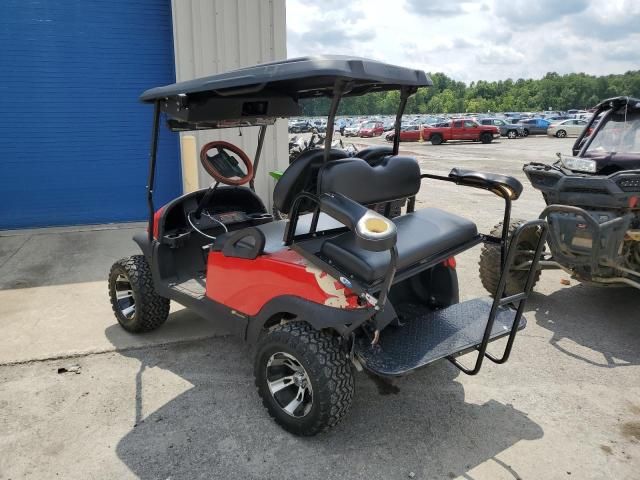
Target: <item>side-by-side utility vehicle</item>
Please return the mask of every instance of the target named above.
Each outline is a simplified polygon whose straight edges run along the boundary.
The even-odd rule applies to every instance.
[[[397,90],[400,100],[395,123],[396,134],[408,99],[418,88],[432,85],[424,72],[359,58],[328,56],[294,59],[260,65],[145,91],[140,99],[155,106],[147,194],[149,209],[148,233],[133,237],[143,253],[115,262],[109,276],[110,297],[117,320],[129,332],[145,332],[159,327],[168,317],[170,299],[177,302],[255,345],[254,372],[258,392],[269,414],[285,429],[298,435],[313,435],[337,424],[349,409],[354,393],[354,369],[367,369],[371,374],[386,377],[403,375],[445,357],[467,374],[477,374],[485,357],[500,364],[508,359],[517,331],[525,326],[523,311],[536,269],[535,260],[529,270],[529,280],[521,292],[503,296],[505,275],[494,298],[480,298],[460,303],[454,256],[485,241],[501,246],[503,272],[513,263],[514,248],[506,249],[506,230],[501,236],[481,235],[473,221],[435,208],[415,209],[422,180],[443,181],[487,190],[504,199],[507,225],[512,201],[519,197],[523,186],[511,177],[458,169],[445,176],[422,173],[416,159],[399,154],[399,143],[363,150],[352,158],[343,150],[331,148],[337,109],[342,97]],[[173,131],[250,127],[259,127],[257,150],[253,160],[236,146],[219,140],[201,146],[201,163],[216,181],[208,188],[183,195],[156,210],[153,201],[157,140],[162,116]],[[306,150],[289,165],[275,185],[273,199],[278,210],[288,215],[288,220],[275,220],[252,188],[267,127],[279,118],[300,115],[302,99],[328,97],[330,105],[324,149]],[[514,235],[513,246],[524,233],[536,232],[540,253],[546,234],[546,221],[539,219],[522,226]],[[391,219],[372,208],[407,199],[406,213]],[[486,350],[489,343],[504,336],[505,344],[497,357]],[[479,355],[469,368],[457,356],[476,350]]]
[[[524,166],[524,171],[534,188],[540,190],[547,205],[539,218],[547,220],[549,227],[548,248],[539,264],[539,269],[563,269],[579,282],[604,286],[630,286],[640,289],[640,100],[627,97],[618,97],[602,101],[574,144],[571,156],[559,155],[554,164],[530,163]],[[507,285],[507,290],[516,290],[525,284],[532,258],[536,237],[523,238],[523,247],[516,255],[517,260]],[[499,250],[486,245],[481,255],[480,272],[484,286],[492,293],[497,288],[500,277],[499,266]],[[514,219],[510,228],[515,228],[524,221]],[[496,227],[500,232],[504,226],[500,224]],[[535,279],[541,277],[538,270]]]

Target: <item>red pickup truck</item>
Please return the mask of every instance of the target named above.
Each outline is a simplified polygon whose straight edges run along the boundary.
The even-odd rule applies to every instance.
[[[423,140],[430,141],[434,146],[450,140],[460,140],[479,141],[486,144],[491,143],[493,139],[499,137],[500,133],[498,127],[491,125],[481,125],[471,119],[454,119],[447,122],[429,126],[424,126],[423,133]]]

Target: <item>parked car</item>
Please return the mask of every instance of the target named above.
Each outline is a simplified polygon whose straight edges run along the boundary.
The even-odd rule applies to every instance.
[[[383,124],[383,129],[385,132],[390,131],[394,129],[395,123],[394,121],[385,121]]]
[[[317,120],[313,122],[313,128],[314,128],[320,133],[325,133],[327,127],[326,122],[319,120]]]
[[[419,141],[420,137],[420,130],[418,125],[406,125],[401,127],[400,138],[400,142],[409,141]],[[395,132],[391,131],[386,134],[385,137],[386,140],[392,142],[395,137]],[[423,129],[423,139],[425,138],[424,133],[424,126]]]
[[[551,123],[557,123],[561,121],[574,118],[568,115],[557,115],[555,116],[545,117],[545,120],[549,121]]]
[[[290,133],[304,133],[309,132],[313,128],[312,124],[308,121],[304,120],[297,120],[290,123],[288,129]]]
[[[434,145],[438,145],[449,140],[461,140],[480,141],[483,143],[491,143],[493,139],[500,136],[500,132],[497,126],[489,125],[481,125],[471,119],[455,119],[444,125],[448,126],[424,126],[423,134],[423,138]]]
[[[568,119],[570,120],[565,120],[558,123],[554,123],[550,125],[547,131],[547,135],[551,136],[555,136],[559,138],[563,138],[569,136],[577,136],[581,134],[588,122],[584,120],[574,119]]]
[[[363,138],[366,137],[373,137],[382,135],[384,131],[383,122],[367,122],[362,124],[358,132],[358,136]]]
[[[515,138],[519,136],[524,136],[524,129],[523,125],[511,123],[499,118],[493,118],[489,117],[480,119],[478,123],[482,125],[493,125],[498,127],[501,136],[504,136],[510,138]]]
[[[523,132],[525,136],[536,134],[546,134],[550,123],[548,120],[540,118],[533,118],[531,119],[521,120],[519,123],[523,125]]]
[[[348,137],[352,137],[358,136],[359,131],[362,125],[363,124],[354,123],[344,128],[344,136]]]

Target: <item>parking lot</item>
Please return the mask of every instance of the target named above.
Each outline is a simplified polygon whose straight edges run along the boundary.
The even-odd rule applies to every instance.
[[[116,325],[107,297],[106,275],[113,260],[137,252],[130,238],[142,225],[127,225],[118,227],[66,229],[14,232],[0,236],[0,473],[0,479],[96,478],[189,479],[345,479],[638,479],[640,473],[640,295],[634,289],[606,289],[580,285],[560,271],[545,271],[525,312],[529,327],[519,334],[509,363],[501,366],[487,362],[478,376],[466,376],[444,361],[389,383],[375,382],[362,372],[357,375],[353,410],[335,430],[313,438],[297,438],[281,430],[264,411],[253,384],[250,349],[209,321],[176,307],[164,328],[150,334],[133,337]],[[514,205],[513,217],[536,218],[545,206],[539,193],[528,186],[521,168],[528,161],[553,162],[556,152],[569,153],[573,140],[540,136],[481,143],[403,143],[400,151],[417,157],[424,171],[445,174],[454,166],[513,175],[525,184],[525,192]],[[418,207],[435,206],[471,218],[484,233],[501,220],[502,202],[485,191],[426,181],[418,199]],[[478,247],[457,257],[462,299],[486,295],[477,276]],[[387,143],[377,139],[344,139],[361,145]]]

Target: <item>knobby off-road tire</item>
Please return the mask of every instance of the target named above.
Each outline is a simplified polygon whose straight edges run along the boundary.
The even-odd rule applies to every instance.
[[[300,321],[294,321],[273,327],[258,343],[254,364],[255,383],[263,403],[270,415],[282,428],[296,435],[311,436],[327,430],[338,424],[348,411],[351,405],[354,393],[354,381],[351,364],[344,349],[337,338],[329,333],[315,330],[307,323]],[[291,406],[291,401],[298,398],[301,389],[300,384],[302,378],[308,387],[307,392],[301,397],[306,401],[288,413],[285,408]],[[297,376],[298,378],[286,382],[288,386],[283,388],[279,380]],[[284,361],[285,365],[279,365]]]
[[[480,135],[480,139],[481,143],[486,144],[488,144],[492,142],[493,138],[491,134],[489,133],[484,133]]]
[[[125,330],[135,333],[147,332],[158,328],[166,321],[169,313],[170,303],[169,299],[160,296],[156,293],[149,264],[143,255],[135,255],[118,260],[113,265],[109,274],[109,295],[113,311],[119,323]]]
[[[497,290],[501,273],[501,250],[499,245],[487,243],[482,247],[479,264],[479,271],[482,284],[489,293],[494,297]],[[507,282],[505,292],[507,296],[523,292],[526,284],[527,275],[528,271],[516,271],[512,270],[507,278]],[[519,247],[522,250],[535,250],[539,236],[536,231],[532,229],[526,232],[520,237],[521,241]],[[526,221],[525,220],[517,219],[510,222],[508,238],[510,245],[510,240],[515,230]],[[513,266],[531,259],[532,255],[522,254],[515,257]],[[502,221],[494,227],[490,234],[499,238],[502,233]],[[539,268],[534,275],[534,286],[538,281],[542,272]]]

